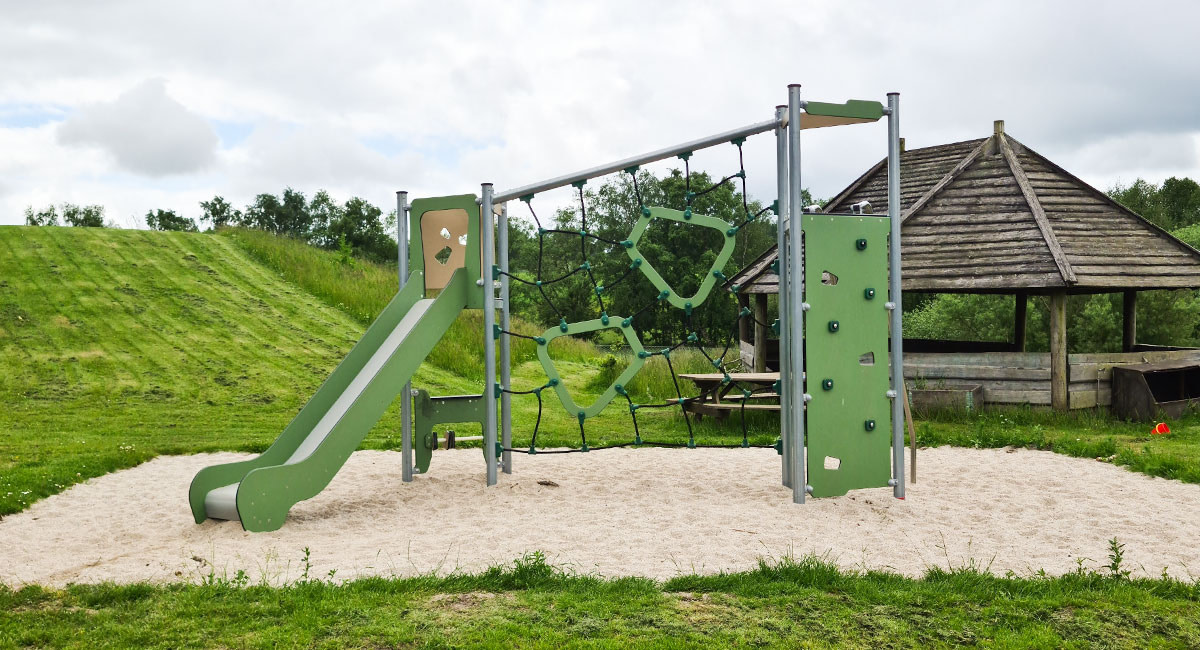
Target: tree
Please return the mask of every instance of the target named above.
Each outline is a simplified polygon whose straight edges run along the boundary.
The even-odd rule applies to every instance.
[[[342,239],[359,255],[378,262],[389,262],[397,258],[397,244],[385,227],[385,223],[381,218],[383,214],[381,209],[360,197],[352,197],[337,211],[326,232],[327,247],[336,248]]]
[[[35,213],[32,206],[28,206],[25,210],[26,225],[33,226],[59,226],[57,210],[52,204],[46,208]]]
[[[104,208],[100,205],[79,206],[71,203],[65,203],[61,205],[61,210],[64,221],[69,225],[75,227],[92,227],[101,228],[105,226],[103,218],[104,216]]]
[[[145,219],[147,226],[153,230],[170,231],[198,232],[198,227],[194,221],[185,217],[178,215],[174,211],[158,209],[147,212]]]
[[[1107,193],[1110,197],[1162,228],[1170,230],[1200,223],[1200,184],[1189,178],[1169,177],[1160,186],[1140,178],[1136,179],[1131,185],[1125,186],[1118,184],[1109,189]]]
[[[203,211],[200,219],[201,223],[211,224],[211,229],[215,230],[239,223],[242,219],[242,213],[233,208],[231,204],[219,195],[208,201],[201,201],[200,206]]]

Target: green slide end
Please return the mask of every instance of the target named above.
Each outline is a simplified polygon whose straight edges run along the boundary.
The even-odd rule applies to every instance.
[[[887,486],[891,476],[891,404],[886,392],[890,389],[887,302],[889,218],[807,214],[802,218],[805,241],[821,243],[805,247],[805,301],[811,305],[806,315],[805,359],[807,372],[807,392],[813,396],[807,407],[807,474],[813,497],[840,496],[853,489]]]
[[[403,290],[398,293],[338,367],[266,452],[251,460],[208,467],[200,471],[193,480],[189,492],[190,505],[197,524],[214,514],[225,519],[239,518],[245,530],[257,532],[279,530],[293,504],[312,497],[324,489],[384,412],[466,305],[469,289],[475,288],[461,268],[435,300],[424,299],[424,283],[420,272],[414,272]]]

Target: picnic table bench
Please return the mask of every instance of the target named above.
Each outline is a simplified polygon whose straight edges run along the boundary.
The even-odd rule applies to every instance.
[[[687,379],[695,383],[700,392],[700,398],[684,402],[684,408],[700,417],[710,415],[722,420],[731,411],[744,409],[748,410],[778,412],[781,408],[778,402],[779,394],[771,390],[761,390],[774,386],[781,376],[776,372],[743,372],[739,373],[729,373],[730,383],[724,383],[725,373],[699,373],[679,374],[681,378]],[[755,386],[753,393],[747,398],[739,391],[734,394],[730,394],[738,384],[749,384]]]

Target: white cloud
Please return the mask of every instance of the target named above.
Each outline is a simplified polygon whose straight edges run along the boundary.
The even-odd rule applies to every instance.
[[[225,1],[185,4],[131,0],[119,2],[13,3],[0,23],[0,106],[45,107],[70,115],[57,141],[51,129],[0,122],[0,173],[8,193],[0,198],[0,223],[18,223],[22,207],[49,199],[102,202],[123,219],[156,208],[173,208],[194,216],[197,200],[220,193],[238,205],[289,185],[309,194],[324,187],[343,200],[353,193],[387,205],[398,188],[420,196],[477,191],[484,180],[504,189],[768,118],[790,82],[803,82],[805,97],[837,101],[902,92],[902,133],[912,148],[988,135],[993,119],[1005,119],[1009,133],[1101,188],[1118,178],[1200,175],[1193,136],[1200,131],[1200,67],[1179,64],[1200,58],[1200,43],[1192,36],[1200,6],[1145,0],[1134,13],[1112,1],[968,3],[767,0],[753,3],[611,1],[607,2],[361,2],[351,11],[329,2],[295,2],[285,13],[268,4]],[[885,154],[884,128],[880,124],[804,134],[803,179],[817,196],[830,196]],[[750,192],[766,202],[774,197],[773,146],[765,135],[746,144]],[[213,123],[244,125],[250,135],[219,149]],[[728,173],[730,160],[723,149],[696,159],[715,174]]]
[[[128,171],[153,177],[201,171],[213,162],[218,139],[210,123],[167,95],[165,80],[152,78],[123,93],[112,102],[90,105],[77,110],[58,129],[58,142],[71,146],[96,146],[111,155],[121,167]]]

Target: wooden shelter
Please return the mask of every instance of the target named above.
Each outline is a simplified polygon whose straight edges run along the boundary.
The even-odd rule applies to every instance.
[[[1165,351],[1137,345],[1135,307],[1138,290],[1200,287],[1200,253],[1005,133],[1003,121],[997,121],[990,137],[906,151],[901,154],[902,282],[904,292],[1013,294],[1016,298],[1013,340],[1008,343],[906,341],[906,378],[927,369],[942,379],[974,380],[993,385],[991,402],[1048,403],[1059,410],[1110,403],[1107,368],[1120,363],[1162,361]],[[1074,374],[1067,352],[1066,295],[1119,292],[1124,296],[1123,348],[1128,359],[1113,354],[1110,365],[1080,354],[1082,368]],[[743,306],[752,305],[758,322],[767,322],[767,295],[778,292],[774,247],[727,281],[727,286],[736,286]],[[887,159],[880,161],[827,203],[823,213],[849,213],[851,205],[867,201],[875,214],[887,212]],[[1051,335],[1049,356],[1025,353],[1026,304],[1030,294],[1049,296]],[[758,371],[769,368],[778,355],[761,325],[751,341],[750,331],[742,331],[743,355]],[[1177,351],[1169,358],[1198,358],[1200,351]]]

